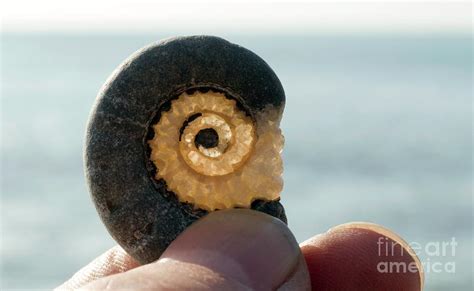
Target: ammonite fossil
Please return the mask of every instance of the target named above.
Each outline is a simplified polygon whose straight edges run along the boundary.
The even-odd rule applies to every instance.
[[[90,117],[86,137],[85,160],[86,174],[91,194],[101,218],[114,239],[130,254],[140,262],[147,263],[156,260],[170,243],[188,226],[211,211],[232,208],[250,208],[267,213],[286,222],[284,210],[279,201],[282,184],[282,161],[280,155],[283,145],[283,138],[279,126],[285,100],[283,88],[275,73],[260,57],[246,49],[217,37],[207,36],[194,36],[168,39],[148,46],[135,53],[116,69],[100,91]]]

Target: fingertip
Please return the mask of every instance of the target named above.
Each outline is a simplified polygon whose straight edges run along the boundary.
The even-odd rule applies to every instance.
[[[252,289],[274,289],[284,284],[296,271],[302,255],[298,243],[291,232],[283,222],[270,216],[253,210],[233,209],[213,212],[191,226],[170,245],[160,259],[170,259],[181,262],[194,264],[208,268],[225,277],[236,281]],[[309,287],[309,278],[307,271],[298,277]]]
[[[362,222],[354,222],[337,226],[320,235],[314,237],[302,243],[301,248],[307,262],[313,286],[321,290],[345,289],[362,290],[372,289],[377,290],[422,290],[424,278],[422,265],[416,254],[409,245],[401,237],[390,230],[377,224]]]
[[[402,249],[406,251],[406,253],[410,255],[417,268],[419,275],[420,286],[420,290],[423,290],[424,286],[424,271],[423,266],[418,256],[411,246],[399,235],[393,231],[381,225],[369,222],[351,222],[339,225],[328,230],[328,232],[343,231],[347,229],[359,229],[372,231],[377,234],[379,234],[379,237],[386,238],[391,241],[400,245]]]

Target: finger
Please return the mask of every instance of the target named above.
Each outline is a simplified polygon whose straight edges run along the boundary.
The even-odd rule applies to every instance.
[[[157,262],[133,270],[125,273],[104,278],[85,287],[89,289],[104,289],[165,290],[169,289],[178,290],[208,290],[212,289],[223,290],[243,290],[247,289],[268,290],[291,286],[299,286],[301,290],[309,290],[310,283],[306,265],[296,240],[284,223],[268,215],[251,210],[235,209],[213,212],[192,225],[173,242]]]
[[[304,242],[300,245],[309,269],[312,285],[317,290],[422,290],[424,281],[422,265],[415,253],[403,239],[391,231],[378,225],[367,223],[351,223],[338,226],[323,234],[314,237]]]
[[[100,278],[115,274],[124,272],[139,266],[139,263],[137,262],[131,257],[119,246],[115,246],[97,258],[89,264],[80,270],[67,281],[55,289],[60,290],[73,290],[81,287],[88,283],[96,280]]]

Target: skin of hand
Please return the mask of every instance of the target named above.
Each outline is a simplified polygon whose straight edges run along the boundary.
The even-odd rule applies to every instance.
[[[156,262],[141,266],[122,249],[118,246],[111,249],[78,272],[56,290],[241,290],[423,290],[423,278],[422,265],[416,255],[398,235],[378,225],[367,223],[349,223],[335,227],[326,232],[315,236],[299,245],[288,227],[279,220],[254,210],[234,209],[213,212],[192,225],[173,242]],[[379,265],[387,266],[391,263],[408,266],[406,271],[386,272]]]

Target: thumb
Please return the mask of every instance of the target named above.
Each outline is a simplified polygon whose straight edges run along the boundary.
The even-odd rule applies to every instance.
[[[297,242],[288,228],[280,221],[268,215],[256,211],[239,209],[213,212],[192,225],[173,242],[157,262],[140,267],[124,273],[103,278],[88,285],[87,289],[149,289],[161,290],[165,289],[198,290],[218,289],[233,290],[239,289],[267,290],[280,288],[290,290],[310,290],[310,282],[307,268]]]

